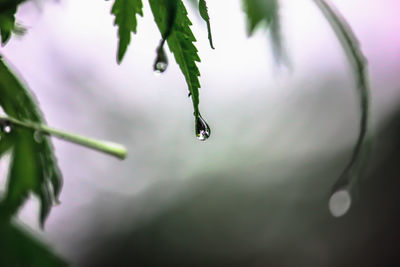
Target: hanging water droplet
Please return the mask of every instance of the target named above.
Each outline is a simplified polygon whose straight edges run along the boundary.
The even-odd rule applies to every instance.
[[[158,61],[160,62],[156,62],[154,67],[154,71],[157,73],[163,73],[167,68],[168,64],[165,62],[164,62]]]
[[[211,130],[209,126],[205,120],[200,116],[202,115],[198,115],[196,118],[196,122],[195,129],[197,139],[201,141],[204,141],[208,139],[211,133]]]
[[[38,143],[42,143],[44,138],[42,132],[38,131],[35,131],[33,135],[33,137],[35,141],[36,142]]]
[[[341,189],[332,194],[332,195],[329,200],[329,209],[331,213],[334,217],[340,217],[346,214],[350,208],[352,200],[351,196],[348,190],[345,189]]]
[[[164,45],[164,41],[161,41],[160,45],[159,46],[156,51],[157,52],[157,56],[153,66],[153,70],[154,70],[156,74],[158,74],[162,73],[167,69],[168,65],[168,58],[165,52],[163,45]]]

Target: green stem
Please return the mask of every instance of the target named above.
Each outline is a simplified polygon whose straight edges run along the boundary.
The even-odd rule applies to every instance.
[[[37,132],[62,139],[66,141],[71,142],[95,150],[114,156],[120,159],[124,159],[127,155],[127,151],[125,147],[119,144],[114,143],[90,138],[75,134],[66,132],[62,130],[56,129],[43,124],[34,123],[29,121],[21,121],[15,118],[7,116],[0,116],[0,121],[7,121],[16,126],[24,127]]]
[[[350,160],[343,172],[341,176],[333,187],[333,192],[343,187],[351,186],[351,184],[355,182],[356,178],[360,177],[365,168],[366,161],[371,147],[371,141],[369,137],[369,127],[370,97],[369,93],[370,89],[368,77],[367,65],[367,61],[362,52],[358,41],[355,35],[345,20],[341,15],[328,0],[313,0],[325,16],[335,32],[352,65],[357,84],[357,88],[359,96],[361,114],[359,135]]]

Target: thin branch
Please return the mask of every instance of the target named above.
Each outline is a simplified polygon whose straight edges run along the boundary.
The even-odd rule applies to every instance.
[[[11,123],[14,126],[18,126],[26,128],[38,133],[56,137],[60,139],[80,145],[95,150],[114,156],[120,159],[126,158],[127,152],[126,148],[122,145],[106,141],[98,140],[67,132],[47,126],[48,125],[34,123],[29,121],[22,121],[12,117],[6,116],[0,116],[0,121],[7,122]]]

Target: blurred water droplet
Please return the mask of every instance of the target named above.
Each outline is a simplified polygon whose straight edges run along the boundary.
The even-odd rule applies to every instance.
[[[35,142],[39,143],[43,142],[43,138],[44,138],[42,133],[39,131],[35,131],[33,135],[33,137],[35,141]]]
[[[6,119],[1,119],[0,122],[0,131],[6,133],[10,133],[12,131],[12,127],[11,122]]]
[[[161,42],[160,46],[157,49],[157,56],[155,62],[153,66],[153,70],[154,70],[156,74],[158,74],[162,73],[167,69],[168,65],[168,58],[163,47],[164,42]]]
[[[156,62],[154,68],[155,72],[158,73],[163,73],[167,68],[168,64],[165,62]]]
[[[334,217],[340,217],[346,214],[350,208],[352,200],[351,196],[348,190],[342,189],[332,194],[331,198],[329,200],[329,209],[331,213]]]
[[[5,133],[10,133],[12,131],[12,127],[10,122],[6,120],[2,120],[4,121],[1,121],[1,131],[3,131]]]
[[[208,139],[211,133],[211,130],[209,126],[205,120],[200,116],[202,115],[198,115],[196,118],[196,122],[195,129],[197,139],[201,141],[204,141]]]

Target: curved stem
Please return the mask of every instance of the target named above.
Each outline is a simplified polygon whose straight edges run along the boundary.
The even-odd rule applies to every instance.
[[[339,179],[334,186],[333,189],[335,191],[341,188],[350,186],[363,170],[363,166],[370,149],[370,142],[368,142],[368,125],[370,96],[369,95],[369,83],[367,69],[367,61],[360,48],[358,40],[348,24],[338,11],[330,4],[328,0],[313,0],[325,16],[335,32],[352,65],[356,79],[359,96],[361,114],[359,135],[350,160]]]
[[[9,122],[15,126],[18,126],[30,129],[30,130],[34,131],[51,136],[86,147],[95,150],[114,156],[120,159],[124,159],[127,155],[127,151],[125,147],[119,144],[114,143],[106,141],[98,140],[67,132],[47,126],[48,125],[34,123],[29,121],[22,121],[12,117],[6,116],[0,116],[0,121],[5,121]]]

